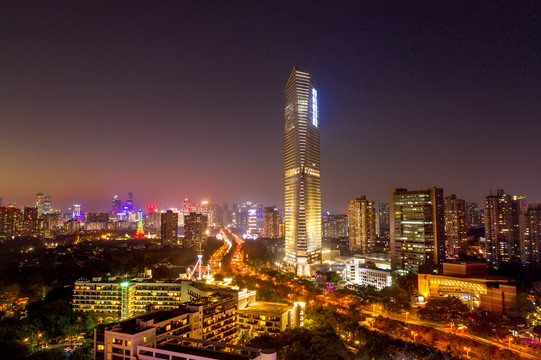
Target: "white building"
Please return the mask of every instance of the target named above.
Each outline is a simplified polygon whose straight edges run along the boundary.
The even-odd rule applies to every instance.
[[[354,257],[344,261],[345,268],[344,277],[347,283],[363,286],[373,286],[379,290],[392,285],[392,278],[390,269],[373,268],[370,261],[365,258]]]

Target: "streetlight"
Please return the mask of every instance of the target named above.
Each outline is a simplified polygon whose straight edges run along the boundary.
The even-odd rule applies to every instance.
[[[368,318],[368,323],[369,323],[372,328],[373,326],[373,324],[375,320],[375,318]]]
[[[469,357],[469,352],[471,349],[472,348],[464,347],[464,351],[466,351],[466,356]]]
[[[509,349],[511,349],[511,341],[514,339],[511,337],[510,336],[508,340],[509,342]]]
[[[405,314],[406,322],[407,324],[407,320],[409,313],[409,311],[406,311]]]
[[[371,304],[372,308],[373,315],[375,315],[375,308],[376,304],[374,303]]]
[[[416,341],[416,337],[418,334],[417,332],[413,331],[411,331],[411,336],[413,336],[413,340],[414,342]]]

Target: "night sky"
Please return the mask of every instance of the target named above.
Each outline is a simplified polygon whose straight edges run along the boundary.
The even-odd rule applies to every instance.
[[[467,200],[480,202],[491,188],[504,188],[508,193],[526,195],[529,203],[541,202],[541,1],[330,1],[326,2],[228,1],[4,1],[0,6],[0,195],[6,203],[33,204],[36,191],[53,195],[53,207],[64,209],[79,202],[85,211],[109,211],[113,194],[125,199],[129,190],[135,194],[136,208],[152,202],[160,207],[178,207],[185,196],[195,202],[238,203],[247,200],[283,206],[283,89],[294,64],[313,75],[319,89],[323,210],[345,211],[347,201],[362,193],[377,202],[387,202],[390,187],[424,188],[438,186]]]

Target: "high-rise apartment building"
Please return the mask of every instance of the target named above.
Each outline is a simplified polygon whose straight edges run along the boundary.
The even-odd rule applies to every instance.
[[[502,188],[497,190],[491,190],[489,195],[485,197],[485,210],[484,214],[485,220],[486,248],[487,264],[497,267],[503,262],[520,262],[521,253],[520,242],[521,238],[520,233],[520,209],[519,200],[514,199],[511,195],[506,194]]]
[[[174,212],[168,209],[166,213],[161,213],[161,245],[172,244],[177,244],[178,238],[179,218],[179,214]]]
[[[318,93],[312,76],[294,66],[286,85],[284,95],[285,152],[284,156],[285,178],[285,236],[286,260],[292,269],[300,276],[310,276],[310,264],[320,261],[321,255],[321,190],[320,167],[320,138],[318,108]]]
[[[484,226],[483,217],[483,211],[480,209],[478,209],[478,204],[474,202],[467,202],[466,205],[466,223],[468,228],[477,228],[482,227]]]
[[[190,214],[184,217],[184,237],[186,244],[193,245],[198,247],[205,243],[208,234],[207,231],[207,215],[205,215],[193,212],[190,212]]]
[[[389,229],[390,220],[389,219],[389,204],[387,203],[380,203],[378,206],[379,223],[378,226],[382,229]]]
[[[537,267],[541,266],[541,204],[537,203],[538,204],[529,204],[524,214],[526,229],[525,233],[524,250],[525,255],[522,263],[528,266]]]
[[[264,207],[264,219],[263,236],[266,238],[278,238],[280,235],[280,212],[274,207]]]
[[[466,209],[466,203],[463,199],[458,199],[456,195],[454,194],[445,197],[445,226],[446,246],[448,254],[456,254],[460,252],[461,247],[465,246],[467,240]]]
[[[445,258],[445,229],[443,188],[431,188],[426,190],[391,189],[390,194],[390,242],[392,270],[401,269],[415,272],[428,271],[439,268]]]
[[[374,201],[368,200],[367,201],[366,196],[358,196],[355,200],[351,200],[348,205],[349,223],[349,246],[351,250],[363,253],[368,253],[374,244],[376,237],[376,213]]]
[[[22,215],[21,210],[14,206],[5,206],[0,208],[0,239],[7,239],[11,237],[19,234],[20,223]]]
[[[38,207],[25,207],[23,213],[23,219],[21,228],[21,232],[25,235],[33,235],[39,232],[40,223],[38,219]]]

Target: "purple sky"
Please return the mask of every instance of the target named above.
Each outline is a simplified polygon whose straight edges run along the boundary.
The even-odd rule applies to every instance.
[[[348,200],[361,193],[378,202],[388,201],[388,190],[393,187],[424,188],[436,185],[469,201],[481,201],[491,188],[503,188],[510,194],[525,194],[530,202],[541,202],[539,147],[541,140],[541,2],[458,1],[444,2],[364,1],[341,2],[213,1],[91,1],[13,1],[2,4],[0,27],[0,195],[5,203],[32,204],[36,191],[52,195],[55,208],[64,208],[80,202],[87,211],[109,210],[112,195],[126,199],[128,190],[134,192],[137,208],[151,202],[159,206],[178,207],[184,197],[218,203],[250,200],[283,206],[283,89],[294,64],[312,73],[319,88],[321,137],[323,210],[344,211]]]

